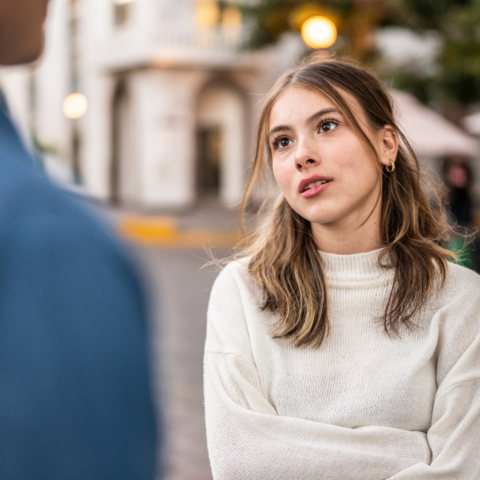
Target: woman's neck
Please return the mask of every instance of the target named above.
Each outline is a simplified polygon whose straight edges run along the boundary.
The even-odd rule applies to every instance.
[[[347,255],[370,252],[381,247],[380,234],[380,216],[374,212],[364,223],[359,225],[358,221],[352,222],[345,221],[341,224],[321,224],[311,223],[312,232],[318,249],[324,252],[343,255]]]

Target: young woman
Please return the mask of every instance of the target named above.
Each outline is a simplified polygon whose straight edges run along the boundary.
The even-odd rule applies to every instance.
[[[214,480],[381,480],[480,479],[480,275],[450,262],[451,254],[441,246],[449,232],[443,209],[428,198],[414,153],[394,120],[390,97],[378,79],[364,70],[342,61],[311,61],[284,74],[269,93],[260,119],[255,160],[245,194],[244,206],[263,171],[271,169],[281,192],[268,217],[269,222],[243,252],[243,258],[229,264],[218,277],[210,297],[205,362],[205,390],[208,445]]]

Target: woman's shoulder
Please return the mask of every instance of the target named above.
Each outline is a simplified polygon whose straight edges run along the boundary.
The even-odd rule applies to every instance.
[[[231,282],[233,280],[239,283],[244,283],[250,281],[250,276],[248,271],[249,259],[248,257],[242,257],[229,262],[230,263],[226,264],[217,277],[215,284],[222,284]]]
[[[215,333],[217,340],[222,338],[222,343],[229,345],[237,344],[239,340],[237,336],[241,338],[248,338],[248,318],[252,318],[252,312],[257,313],[259,304],[259,291],[248,273],[248,259],[241,258],[228,263],[218,276],[213,286],[210,297],[207,317],[210,327],[210,331]]]
[[[473,364],[469,355],[478,356],[480,344],[480,275],[462,266],[449,262],[445,285],[438,298],[440,308],[437,313],[439,338],[438,344],[437,373],[438,385],[442,384],[442,391],[465,380],[464,367]],[[448,375],[450,379],[446,380]]]
[[[447,268],[447,273],[445,282],[439,292],[440,296],[436,298],[440,301],[440,308],[447,308],[447,310],[458,314],[469,311],[474,312],[480,312],[480,275],[470,269],[448,261]]]
[[[452,262],[448,262],[447,267],[446,287],[451,289],[459,293],[469,294],[471,292],[476,294],[480,299],[480,275],[474,271],[470,269]]]
[[[211,299],[221,299],[229,301],[240,301],[245,304],[255,304],[262,303],[263,296],[263,292],[249,272],[249,267],[250,257],[243,257],[230,262],[221,270],[214,283],[212,290]]]
[[[212,295],[229,295],[227,296],[235,295],[246,287],[250,289],[254,287],[250,274],[248,272],[249,258],[245,257],[238,258],[231,261],[222,267],[213,285],[212,291]]]
[[[248,273],[248,266],[250,261],[250,257],[241,257],[231,261],[225,266],[223,270],[234,271],[242,273]]]

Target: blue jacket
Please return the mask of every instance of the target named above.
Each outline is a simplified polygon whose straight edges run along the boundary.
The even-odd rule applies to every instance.
[[[149,374],[146,332],[146,313],[142,291],[136,276],[118,244],[89,214],[66,194],[55,187],[37,171],[7,115],[0,108],[0,480],[151,480],[155,474],[156,430]]]

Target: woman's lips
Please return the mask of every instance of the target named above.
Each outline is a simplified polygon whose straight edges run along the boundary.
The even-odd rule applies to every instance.
[[[305,191],[301,194],[303,198],[309,198],[313,197],[317,195],[326,189],[332,182],[333,181],[329,181],[327,182],[322,184],[318,186],[312,188]]]

